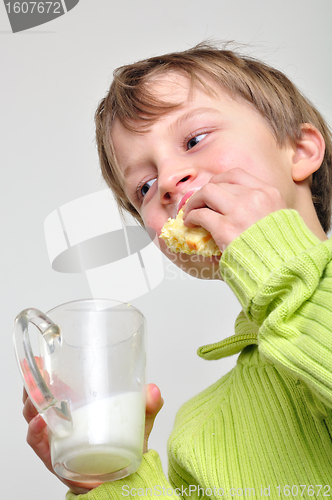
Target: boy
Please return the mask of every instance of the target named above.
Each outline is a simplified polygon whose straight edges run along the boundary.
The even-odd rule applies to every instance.
[[[234,336],[221,342],[200,348],[199,355],[206,359],[216,359],[241,352],[236,367],[220,380],[184,405],[179,411],[169,443],[169,482],[164,476],[157,453],[147,448],[147,439],[162,402],[158,388],[152,385],[148,387],[145,453],[140,470],[125,479],[99,486],[80,498],[99,500],[148,495],[181,497],[284,496],[305,498],[331,495],[332,419],[332,343],[331,338],[332,246],[325,233],[329,229],[331,214],[331,137],[327,126],[318,112],[281,73],[259,62],[208,46],[202,45],[185,52],[158,57],[119,69],[107,97],[101,103],[96,113],[97,141],[103,174],[122,208],[159,234],[165,222],[183,206],[185,224],[190,227],[200,225],[209,231],[222,252],[221,259],[171,254],[161,240],[161,250],[188,273],[205,278],[216,278],[216,265],[220,270],[220,277],[235,291],[243,309],[236,322]],[[48,467],[49,461],[44,424],[25,401],[25,416],[29,422],[28,441]],[[82,491],[79,485],[70,484],[69,500]]]

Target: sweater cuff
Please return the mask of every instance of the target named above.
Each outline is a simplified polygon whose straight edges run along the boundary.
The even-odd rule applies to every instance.
[[[266,282],[271,274],[284,263],[293,259],[310,248],[316,246],[321,242],[307,227],[297,211],[288,209],[284,209],[270,214],[253,225],[236,238],[225,250],[220,260],[220,270],[223,278],[237,296],[245,313],[249,309],[251,300],[256,294],[260,286]]]
[[[141,492],[144,491],[144,496],[153,496],[156,489],[163,491],[163,487],[168,488],[170,486],[163,472],[161,462],[158,454],[155,450],[150,450],[144,454],[142,462],[138,470],[134,473],[122,479],[111,482],[107,482],[102,484],[98,487],[85,494],[75,495],[71,490],[66,494],[66,500],[125,500],[126,497],[139,496],[139,489],[142,488]]]

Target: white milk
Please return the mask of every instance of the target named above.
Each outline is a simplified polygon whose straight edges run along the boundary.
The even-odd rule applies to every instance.
[[[127,467],[134,461],[139,463],[141,459],[144,430],[145,400],[142,393],[136,392],[128,392],[93,402],[77,409],[72,412],[73,427],[71,432],[63,437],[59,437],[51,434],[51,442],[53,465],[61,475],[61,467],[78,474],[94,476],[109,474]]]

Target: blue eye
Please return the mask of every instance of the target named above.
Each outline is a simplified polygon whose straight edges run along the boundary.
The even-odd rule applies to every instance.
[[[142,197],[143,197],[146,195],[150,188],[156,180],[156,178],[155,178],[146,182],[142,185],[138,187],[139,192]]]
[[[201,134],[191,138],[187,143],[187,149],[189,150],[191,149],[199,143],[207,134]]]

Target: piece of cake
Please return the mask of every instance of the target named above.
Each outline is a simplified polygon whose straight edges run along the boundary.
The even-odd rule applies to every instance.
[[[175,219],[169,218],[163,227],[160,236],[165,242],[169,249],[174,252],[180,252],[188,254],[194,254],[201,255],[206,257],[217,256],[221,255],[221,252],[211,235],[207,230],[199,226],[193,228],[189,228],[184,225],[183,218],[183,209],[181,209]]]

